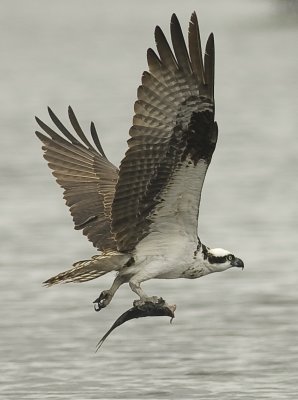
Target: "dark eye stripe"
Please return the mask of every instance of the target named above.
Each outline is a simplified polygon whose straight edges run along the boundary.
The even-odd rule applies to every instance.
[[[216,263],[225,263],[227,259],[227,257],[226,256],[218,257],[210,255],[208,255],[208,259],[209,263],[213,264]]]

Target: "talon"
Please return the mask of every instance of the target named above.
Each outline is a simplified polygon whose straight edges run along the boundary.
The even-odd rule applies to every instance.
[[[163,298],[155,296],[151,296],[153,297],[147,297],[139,300],[135,300],[133,303],[133,306],[136,307],[140,307],[146,304],[146,303],[150,303],[156,305],[162,306],[165,304],[165,300]]]
[[[94,309],[97,313],[99,311],[104,307],[101,307],[99,303],[95,304],[94,305]],[[96,301],[92,302],[95,303],[95,302]]]
[[[106,307],[109,303],[112,297],[109,291],[107,290],[105,291],[103,291],[97,299],[93,301],[94,305],[94,310],[97,312]]]

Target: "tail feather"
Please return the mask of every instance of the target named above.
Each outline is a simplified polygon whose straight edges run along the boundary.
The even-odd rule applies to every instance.
[[[58,283],[83,282],[91,280],[99,277],[109,272],[113,271],[117,271],[123,267],[127,263],[132,255],[115,252],[111,252],[105,254],[93,256],[91,260],[87,260],[79,261],[74,264],[72,268],[46,280],[43,284],[48,287]]]

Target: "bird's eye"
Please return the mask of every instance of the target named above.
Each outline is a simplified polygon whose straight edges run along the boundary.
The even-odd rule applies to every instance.
[[[234,255],[228,255],[227,258],[230,262],[231,261],[235,258]]]

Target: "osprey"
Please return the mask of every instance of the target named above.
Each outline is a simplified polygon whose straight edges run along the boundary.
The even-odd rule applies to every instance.
[[[37,122],[44,132],[35,132],[43,144],[44,156],[58,182],[64,189],[64,197],[72,215],[76,229],[81,230],[100,252],[89,260],[77,261],[72,268],[53,277],[44,282],[48,286],[59,283],[82,282],[94,279],[114,270],[117,274],[110,289],[103,291],[95,301],[97,311],[109,304],[120,285],[127,282],[140,299],[133,304],[140,305],[149,302],[159,304],[159,297],[149,297],[141,287],[142,282],[152,279],[198,278],[214,272],[220,272],[232,267],[244,268],[243,262],[229,251],[219,248],[209,248],[202,243],[197,234],[197,228],[201,193],[206,173],[216,146],[218,130],[214,117],[214,38],[212,33],[208,38],[204,56],[202,52],[197,15],[192,13],[189,25],[187,49],[178,19],[173,13],[170,26],[173,51],[159,26],[155,28],[156,53],[150,47],[147,52],[149,70],[143,73],[134,108],[133,125],[129,132],[128,149],[118,169],[108,159],[103,151],[93,122],[90,128],[93,144],[84,133],[72,109],[68,109],[70,122],[74,132],[69,131],[49,108],[49,115],[59,133],[37,118]]]

